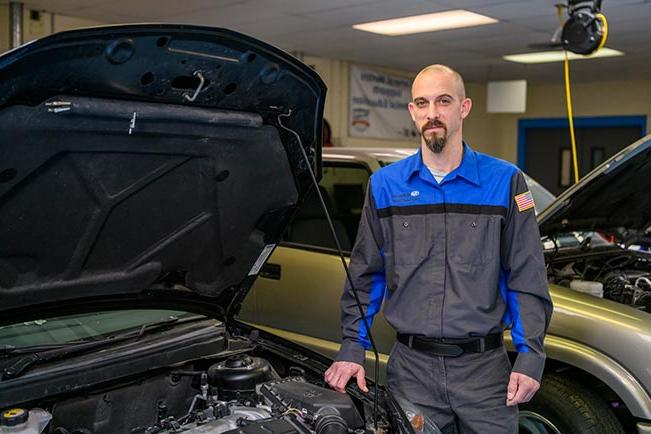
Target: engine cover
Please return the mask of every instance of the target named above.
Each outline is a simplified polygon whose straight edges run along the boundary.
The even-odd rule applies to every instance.
[[[277,381],[267,382],[261,386],[261,394],[265,396],[271,393],[275,399],[281,401],[284,406],[288,408],[297,408],[301,410],[305,410],[308,414],[315,415],[320,414],[320,410],[327,408],[334,408],[345,421],[349,428],[357,429],[364,426],[364,422],[349,395],[340,393],[308,383],[301,377],[293,377]]]

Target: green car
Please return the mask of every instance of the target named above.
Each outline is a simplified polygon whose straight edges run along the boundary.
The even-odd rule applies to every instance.
[[[527,179],[535,199],[554,306],[552,321],[545,342],[548,359],[541,389],[531,402],[520,406],[520,433],[651,433],[651,254],[646,250],[651,240],[646,234],[651,222],[650,206],[647,192],[651,186],[651,172],[646,164],[651,144],[651,136],[647,136],[620,152],[556,199],[535,181]],[[241,317],[260,327],[332,357],[337,353],[341,339],[339,302],[345,277],[335,244],[316,197],[313,193],[305,201],[285,235],[285,240],[273,253],[244,304]],[[415,149],[365,148],[331,148],[323,151],[323,177],[320,188],[325,197],[343,250],[350,251],[355,237],[369,174],[382,167],[414,153]],[[379,314],[373,325],[373,332],[380,354],[382,374],[396,334]],[[372,353],[367,351],[367,366],[373,367]],[[514,350],[508,332],[506,338],[509,349]]]

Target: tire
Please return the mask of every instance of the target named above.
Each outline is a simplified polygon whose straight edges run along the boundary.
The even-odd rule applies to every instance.
[[[579,383],[557,374],[546,374],[542,381],[541,388],[530,402],[519,406],[520,411],[519,434],[624,434],[623,427],[606,403],[600,399],[597,394]]]

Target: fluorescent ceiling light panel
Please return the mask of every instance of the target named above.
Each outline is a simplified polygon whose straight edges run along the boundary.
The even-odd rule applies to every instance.
[[[554,51],[535,52],[529,53],[505,55],[503,59],[513,62],[530,64],[556,62],[564,60],[564,51],[560,50],[556,50]],[[579,55],[568,51],[568,59],[573,60],[592,59],[597,58],[623,56],[625,54],[620,51],[608,48],[603,48],[590,55]]]
[[[436,31],[476,26],[497,23],[498,20],[468,11],[464,10],[452,10],[450,11],[384,20],[353,25],[354,29],[385,35],[394,36]]]

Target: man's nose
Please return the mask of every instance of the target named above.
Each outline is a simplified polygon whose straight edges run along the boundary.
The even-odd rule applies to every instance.
[[[427,113],[427,119],[429,120],[433,120],[438,119],[438,114],[437,105],[433,103],[430,103]]]

